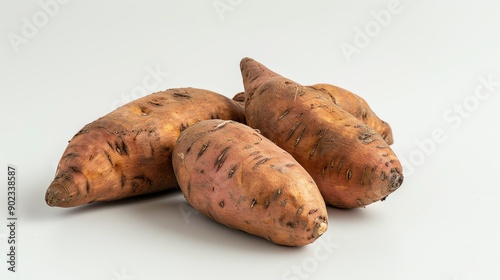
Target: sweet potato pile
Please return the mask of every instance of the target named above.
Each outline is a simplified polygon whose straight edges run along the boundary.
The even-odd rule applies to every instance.
[[[253,59],[243,58],[240,63],[244,91],[230,98],[208,90],[195,88],[177,88],[154,93],[124,105],[81,128],[70,141],[60,160],[54,179],[46,191],[45,200],[49,206],[72,207],[98,201],[110,201],[177,188],[181,191],[190,205],[205,216],[224,225],[264,238],[276,244],[290,246],[302,246],[313,242],[328,229],[327,205],[346,209],[362,207],[384,199],[402,185],[403,173],[401,164],[389,145],[393,144],[393,134],[389,124],[381,120],[360,96],[339,87],[324,83],[305,86],[279,75]]]

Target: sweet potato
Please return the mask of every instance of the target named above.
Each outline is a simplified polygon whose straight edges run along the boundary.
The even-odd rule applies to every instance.
[[[272,71],[253,59],[245,58],[240,63],[245,92],[245,110],[247,125],[260,130],[263,135],[291,154],[313,177],[327,204],[342,208],[350,208],[363,207],[373,202],[381,200],[400,187],[403,180],[401,163],[383,138],[370,127],[338,106],[322,92],[311,87],[305,87]]]
[[[329,96],[335,104],[362,121],[376,131],[389,145],[393,145],[393,139],[392,130],[389,124],[378,117],[368,104],[365,99],[345,89],[329,84],[321,83],[323,84],[316,84],[309,87],[323,91]]]
[[[307,87],[313,88],[323,92],[338,106],[357,118],[374,129],[389,145],[394,144],[392,130],[389,124],[378,117],[363,98],[347,90],[333,85],[321,83],[323,84],[315,84]],[[245,97],[244,92],[240,92],[233,97],[233,99],[244,107]]]
[[[326,231],[328,222],[326,206],[316,185],[311,177],[290,154],[280,148],[251,128],[243,124],[231,121],[215,120],[206,120],[191,126],[182,132],[174,148],[172,162],[180,188],[188,202],[203,215],[225,225],[266,239],[276,244],[290,246],[302,246],[313,242]]]
[[[171,162],[173,147],[181,131],[200,120],[215,118],[223,118],[244,121],[244,110],[235,101],[212,91],[194,88],[178,88],[154,93],[131,102],[84,126],[70,141],[60,160],[54,179],[46,191],[45,199],[48,206],[71,207],[98,201],[109,201],[176,188],[177,184]]]

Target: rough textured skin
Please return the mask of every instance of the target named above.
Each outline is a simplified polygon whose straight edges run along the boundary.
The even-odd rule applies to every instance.
[[[316,185],[311,177],[290,154],[280,148],[251,128],[241,123],[219,120],[206,120],[194,125],[182,132],[174,149],[173,164],[175,173],[181,189],[188,202],[202,214],[224,225],[267,239],[276,244],[290,246],[302,246],[313,242],[327,230],[327,217],[326,206]]]
[[[221,118],[244,121],[244,113],[242,107],[229,98],[207,90],[192,88],[178,88],[154,93],[131,102],[84,126],[70,141],[60,161],[53,181],[47,189],[45,199],[48,206],[71,207],[98,201],[110,201],[159,191],[177,187],[176,181],[171,162],[173,146],[182,130],[203,119]]]
[[[310,87],[305,87],[279,75],[252,59],[244,58],[241,62],[241,69],[246,95],[245,100],[246,120],[248,125],[261,131],[263,135],[291,154],[313,177],[327,204],[342,208],[351,208],[362,207],[385,198],[402,184],[403,179],[401,163],[383,138],[370,127],[341,108],[322,92]]]
[[[393,145],[393,139],[392,130],[389,124],[379,118],[374,112],[363,98],[345,89],[329,84],[316,84],[309,87],[322,91],[330,97],[334,103],[366,124],[374,129],[389,145]]]

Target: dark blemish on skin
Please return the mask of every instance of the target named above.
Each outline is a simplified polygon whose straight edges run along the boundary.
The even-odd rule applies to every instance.
[[[335,164],[335,160],[334,158],[331,162],[330,167],[330,173],[332,173],[334,169]]]
[[[380,175],[381,182],[382,181],[383,181],[387,178],[387,174],[386,176],[385,172],[382,171]]]
[[[137,132],[133,139],[134,141],[137,140],[138,135],[142,132],[142,129],[138,131]]]
[[[81,173],[81,172],[78,167],[75,166],[71,166],[69,167],[73,172],[77,173]]]
[[[255,163],[254,167],[256,167],[265,163],[271,159],[269,158],[265,158],[261,160],[256,163]]]
[[[231,178],[234,174],[237,168],[237,166],[233,166],[230,170],[228,174],[228,178]]]
[[[121,178],[121,187],[123,188],[125,185],[126,180],[126,176],[122,173]]]
[[[116,146],[115,150],[117,153],[121,155],[121,151],[120,147],[116,141],[115,144],[115,148]]]
[[[141,115],[144,116],[148,115],[150,111],[147,107],[142,106],[140,107],[141,113]]]
[[[342,170],[343,162],[343,158],[341,158],[338,164],[337,169],[337,173],[340,174],[341,168]]]
[[[291,109],[290,108],[286,110],[278,117],[278,121],[285,117],[290,111]]]
[[[128,155],[128,147],[123,139],[121,139],[121,144],[122,150],[124,153],[124,154]]]
[[[292,136],[299,126],[300,126],[301,122],[296,123],[294,126],[293,125],[289,132],[286,138],[286,141],[288,141]]]
[[[297,147],[303,136],[306,130],[306,127],[304,127],[297,137],[295,141],[294,146]]]
[[[349,168],[346,172],[346,176],[347,180],[350,180],[352,175],[351,169]]]
[[[177,92],[173,93],[173,96],[176,98],[183,98],[189,99],[193,98],[189,95],[185,93],[180,93]]]
[[[132,188],[132,191],[135,193],[139,187],[139,185],[137,184],[138,183],[133,181],[131,184]]]
[[[261,94],[267,90],[268,90],[270,86],[267,84],[265,85],[259,90],[258,94]],[[255,76],[253,80],[252,78],[252,81],[258,78],[258,76]]]
[[[313,209],[309,211],[308,214],[309,215],[316,213],[318,210],[319,209]]]
[[[154,156],[155,152],[155,148],[154,148],[152,143],[150,143],[150,151],[152,156]]]
[[[265,205],[265,209],[267,209],[269,205],[269,200],[267,197],[264,204]]]
[[[297,215],[301,215],[302,211],[303,212],[305,205],[303,205],[299,207],[297,211]]]
[[[224,200],[223,200],[219,202],[219,206],[222,208],[224,208],[225,202],[224,204]]]
[[[87,179],[86,190],[88,195],[88,193],[89,193],[91,188],[89,183]]]
[[[298,226],[298,224],[299,223],[290,221],[286,223],[286,226],[292,228],[297,228]]]
[[[157,106],[163,106],[163,104],[155,100],[152,100],[148,102],[151,104]]]
[[[281,193],[281,189],[276,189],[274,193],[273,198],[275,200],[279,197]]]
[[[198,153],[198,158],[200,158],[204,153],[208,147],[210,143],[210,142],[207,143],[202,145],[202,146],[199,152]]]
[[[108,160],[113,167],[113,163],[111,158],[109,154],[105,151],[104,150],[105,155],[106,155]]]
[[[261,158],[263,158],[263,156],[261,155],[259,156],[257,156],[253,158],[253,160],[257,160]]]
[[[72,158],[77,157],[80,155],[76,152],[71,152],[73,153],[69,153],[64,156],[64,158]]]
[[[313,146],[313,147],[309,154],[309,158],[311,158],[314,154],[316,151],[322,138],[320,137],[315,143]]]
[[[144,181],[145,180],[145,176],[143,175],[138,175],[132,178],[134,179],[143,180]]]
[[[215,166],[217,171],[220,170],[220,169],[224,163],[227,157],[227,153],[229,149],[229,147],[227,147],[223,149],[221,153],[217,158],[214,164],[214,168]]]
[[[251,202],[250,208],[253,208],[257,202],[257,199],[255,198],[253,198]]]
[[[182,132],[190,126],[187,124],[181,123],[180,128],[180,132]]]

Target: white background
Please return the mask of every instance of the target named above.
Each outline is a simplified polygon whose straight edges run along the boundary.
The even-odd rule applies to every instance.
[[[2,107],[0,121],[0,166],[1,174],[0,209],[0,279],[101,279],[105,280],[204,279],[423,279],[441,280],[500,279],[500,218],[499,161],[500,49],[498,1],[386,1],[263,1],[232,0],[166,1],[12,1],[1,0],[0,5],[0,91]],[[351,211],[329,208],[330,228],[317,242],[301,248],[287,248],[222,226],[205,218],[188,206],[180,192],[66,209],[47,207],[43,195],[54,175],[56,165],[69,139],[84,125],[142,94],[171,88],[188,86],[209,89],[230,97],[243,90],[238,62],[245,56],[252,57],[277,72],[302,84],[325,82],[346,88],[364,97],[380,117],[391,124],[396,143],[391,147],[405,164],[405,180],[401,188],[385,201]],[[18,245],[16,273],[7,271],[7,164],[14,164],[18,169]],[[145,85],[142,81],[154,72],[153,82]]]

